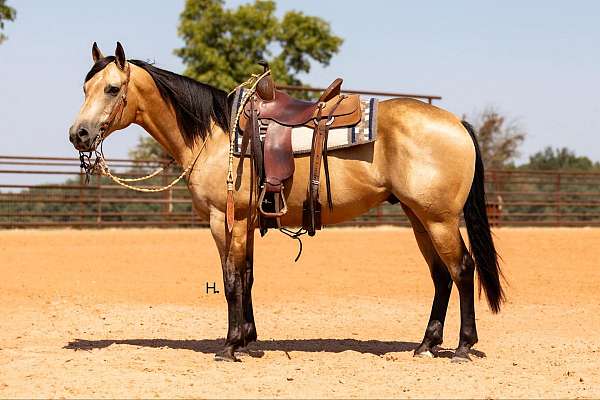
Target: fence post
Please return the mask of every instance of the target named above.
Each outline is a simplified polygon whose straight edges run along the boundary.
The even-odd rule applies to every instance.
[[[169,188],[168,190],[164,191],[164,197],[165,203],[163,203],[163,214],[169,214],[173,212],[173,188]],[[163,168],[162,181],[162,186],[168,186],[170,178],[170,173],[169,162],[165,160],[161,162]]]
[[[83,174],[86,172],[80,166],[79,185],[79,203],[80,215],[79,219],[80,221],[84,221],[85,220],[85,216],[84,215],[86,211],[86,209],[85,204],[83,199],[84,193],[83,187],[85,184],[85,179]]]
[[[170,215],[173,211],[173,190],[174,189],[170,188],[163,192],[163,198],[164,202],[162,205],[162,216],[163,220],[169,220]],[[168,153],[163,150],[161,154],[161,160],[160,165],[163,167],[162,182],[163,187],[169,185],[170,175],[170,171],[168,158],[170,157]]]
[[[562,173],[558,172],[557,173],[555,181],[555,199],[556,203],[555,207],[556,211],[556,218],[555,225],[560,227],[561,223],[561,192],[560,194],[561,188],[561,174]]]
[[[96,178],[96,188],[97,212],[97,221],[96,219],[97,224],[101,224],[102,220],[102,195],[101,190],[102,192],[101,179],[101,175],[97,175]]]
[[[195,225],[195,210],[193,205],[192,203],[191,210],[191,227],[194,227]]]
[[[491,170],[488,176],[487,175],[487,180],[491,194],[493,194],[491,208],[486,205],[486,209],[491,211],[489,214],[491,225],[494,227],[500,227],[500,196],[496,193],[501,190],[498,186],[498,176],[495,170]]]

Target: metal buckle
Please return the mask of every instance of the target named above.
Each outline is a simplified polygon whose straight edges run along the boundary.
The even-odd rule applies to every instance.
[[[328,120],[325,125],[327,126],[331,126],[333,123],[335,119],[335,116],[330,116]],[[319,121],[317,118],[313,118],[313,121],[315,125],[318,125]]]

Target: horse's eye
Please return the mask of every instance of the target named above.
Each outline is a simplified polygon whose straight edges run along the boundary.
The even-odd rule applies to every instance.
[[[108,85],[105,89],[105,91],[107,94],[114,95],[118,94],[120,87],[118,86],[112,85]]]

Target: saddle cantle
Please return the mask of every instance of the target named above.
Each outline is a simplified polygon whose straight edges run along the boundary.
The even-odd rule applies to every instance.
[[[244,136],[244,142],[251,143],[250,150],[257,174],[260,191],[258,206],[260,213],[260,225],[262,234],[270,227],[280,227],[279,218],[288,211],[284,193],[284,183],[293,176],[295,168],[291,136],[293,127],[305,126],[313,129],[310,163],[310,178],[308,184],[307,197],[303,209],[303,226],[311,236],[321,227],[319,195],[321,161],[324,165],[329,208],[333,207],[331,195],[327,159],[327,137],[329,129],[355,126],[361,121],[362,115],[359,95],[341,95],[342,78],[338,78],[323,92],[317,101],[313,102],[294,98],[282,91],[278,90],[270,74],[265,74],[256,85],[256,91],[245,106],[238,125]],[[268,64],[262,63],[266,73],[268,69]],[[261,133],[265,135],[261,143]]]

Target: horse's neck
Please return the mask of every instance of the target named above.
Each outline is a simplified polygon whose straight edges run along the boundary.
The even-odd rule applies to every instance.
[[[144,110],[136,119],[136,123],[146,130],[162,147],[171,156],[183,167],[190,163],[197,146],[197,145],[190,146],[185,143],[182,133],[177,122],[175,111],[162,98],[158,93],[147,94],[141,91],[143,102],[140,109]]]
[[[207,135],[206,139],[198,139],[194,144],[189,145],[184,141],[183,136],[176,119],[175,113],[170,106],[165,103],[161,98],[160,100],[161,106],[156,105],[146,108],[140,120],[135,122],[145,129],[163,148],[168,153],[184,168],[185,168],[195,161],[199,164],[206,160],[211,159],[228,148],[229,141],[220,128],[213,124],[211,133]]]
[[[136,81],[135,88],[138,93],[136,97],[138,113],[134,122],[145,129],[176,161],[184,170],[194,161],[194,180],[201,183],[194,185],[190,188],[198,197],[202,197],[202,192],[209,186],[209,182],[219,175],[225,176],[227,165],[227,153],[229,146],[228,136],[214,124],[212,124],[212,132],[207,135],[206,142],[202,139],[198,139],[193,145],[189,145],[184,141],[182,133],[177,122],[175,111],[161,96],[151,77],[145,72],[140,79]],[[196,206],[198,212],[209,212],[202,208],[202,202]],[[190,173],[188,180],[192,178]]]

